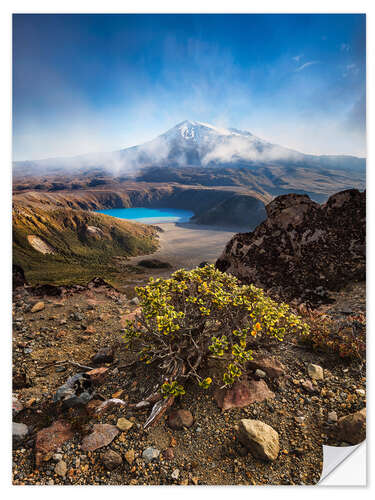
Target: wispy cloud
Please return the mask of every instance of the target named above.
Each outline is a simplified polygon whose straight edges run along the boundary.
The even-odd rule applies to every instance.
[[[348,52],[352,49],[351,48],[350,44],[346,43],[341,43],[340,48],[341,51]]]
[[[357,65],[355,64],[347,64],[344,71],[342,74],[342,75],[344,78],[349,76],[350,75],[356,75],[359,73],[359,69]]]
[[[297,55],[292,58],[294,60],[297,62],[301,61],[299,60],[303,57],[303,53],[302,55]]]
[[[318,64],[320,62],[318,61],[309,61],[298,67],[295,71],[295,72],[299,72],[312,65]]]

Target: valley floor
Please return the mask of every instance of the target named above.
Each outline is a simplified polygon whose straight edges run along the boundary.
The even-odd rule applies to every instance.
[[[175,268],[183,267],[189,269],[198,266],[203,260],[213,264],[221,253],[233,235],[239,232],[248,231],[250,228],[228,228],[216,226],[207,226],[189,223],[160,223],[156,225],[164,231],[159,233],[160,248],[149,257],[168,262]],[[140,260],[140,256],[130,258],[130,263],[135,263]]]

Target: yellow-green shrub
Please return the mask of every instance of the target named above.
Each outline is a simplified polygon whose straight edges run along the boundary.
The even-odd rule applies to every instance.
[[[234,277],[217,270],[211,265],[189,271],[182,269],[172,274],[170,279],[150,279],[148,286],[135,288],[140,301],[141,311],[134,321],[129,321],[125,330],[124,339],[128,345],[136,337],[138,341],[140,359],[149,364],[154,362],[158,364],[163,380],[162,391],[165,396],[183,394],[185,389],[179,384],[188,378],[195,378],[201,387],[208,388],[212,381],[210,377],[203,379],[199,372],[202,362],[209,356],[226,360],[226,368],[221,385],[228,386],[234,383],[244,373],[246,362],[252,359],[252,351],[248,348],[249,340],[260,339],[266,335],[282,341],[286,333],[308,333],[308,327],[299,317],[291,313],[287,304],[279,304],[266,296],[263,290],[252,285],[243,285]]]

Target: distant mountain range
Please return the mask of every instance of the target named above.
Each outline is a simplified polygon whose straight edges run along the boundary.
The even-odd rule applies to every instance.
[[[55,158],[40,160],[14,162],[14,175],[18,176],[78,173],[98,169],[116,176],[126,175],[135,178],[143,168],[166,167],[173,169],[192,168],[196,169],[249,168],[255,173],[254,169],[261,167],[300,167],[320,171],[339,171],[352,174],[364,179],[366,163],[364,158],[342,155],[318,155],[304,154],[263,140],[246,131],[231,128],[227,129],[200,122],[185,120],[163,134],[144,144],[109,153],[90,154],[66,158]]]

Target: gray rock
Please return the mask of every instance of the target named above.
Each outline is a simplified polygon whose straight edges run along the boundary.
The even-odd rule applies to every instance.
[[[138,297],[135,297],[128,302],[132,305],[139,305],[140,301]]]
[[[148,447],[143,451],[142,456],[145,462],[148,463],[159,457],[161,451],[156,448],[152,447]]]
[[[113,349],[110,347],[105,347],[101,349],[92,357],[92,362],[96,364],[106,363],[110,363],[113,361],[114,355]]]
[[[22,423],[17,423],[13,422],[12,425],[12,436],[13,440],[15,443],[19,443],[23,441],[28,434],[29,431],[27,425],[26,425]]]

